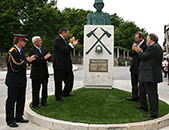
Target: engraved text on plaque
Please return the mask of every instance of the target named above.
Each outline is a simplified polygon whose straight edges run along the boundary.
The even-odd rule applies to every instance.
[[[89,72],[108,72],[108,60],[106,59],[90,59],[89,64]]]

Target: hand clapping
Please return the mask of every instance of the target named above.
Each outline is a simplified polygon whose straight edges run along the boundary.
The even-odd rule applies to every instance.
[[[44,56],[45,60],[51,57],[51,56],[50,52],[47,52],[49,53]]]
[[[79,39],[75,40],[75,37],[73,37],[70,39],[70,43],[74,45],[74,46],[78,44],[78,40]]]
[[[143,51],[137,44],[136,46],[135,44],[134,49],[137,53],[140,51],[144,52]]]
[[[35,60],[37,56],[38,55],[31,55],[33,56],[27,57],[27,59],[30,63],[31,62]]]

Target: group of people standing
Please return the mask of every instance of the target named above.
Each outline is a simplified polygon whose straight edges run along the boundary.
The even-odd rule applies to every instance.
[[[50,61],[51,56],[50,52],[47,52],[42,46],[42,40],[40,36],[34,36],[32,39],[33,47],[29,49],[28,57],[26,58],[24,52],[22,48],[26,45],[27,40],[27,35],[14,34],[14,46],[9,50],[6,58],[7,66],[7,73],[5,83],[8,87],[8,91],[6,103],[6,121],[8,126],[13,127],[18,127],[17,122],[24,123],[30,122],[23,118],[24,107],[25,103],[26,81],[26,68],[32,63],[30,77],[32,80],[32,107],[35,109],[39,109],[39,95],[41,86],[42,84],[42,91],[41,106],[48,106],[47,99],[48,95],[47,88],[49,73],[48,74],[47,61]],[[54,71],[55,91],[55,95],[56,101],[66,101],[61,97],[72,96],[75,94],[71,93],[73,86],[74,76],[72,70],[72,64],[70,56],[70,51],[73,50],[75,45],[79,43],[73,36],[70,40],[69,44],[66,39],[68,37],[69,31],[66,27],[62,27],[59,31],[59,35],[55,39],[53,44],[54,50],[54,54],[53,65]],[[65,85],[62,91],[62,80]],[[14,115],[15,112],[15,117]]]
[[[26,68],[32,63],[30,77],[32,80],[32,107],[35,109],[39,109],[39,95],[41,86],[42,84],[42,91],[41,106],[48,106],[47,99],[48,95],[47,88],[49,73],[48,74],[47,61],[50,61],[51,56],[50,52],[47,52],[42,46],[42,40],[40,36],[34,36],[32,39],[33,47],[29,49],[28,57],[26,58],[24,52],[22,48],[26,45],[27,39],[27,35],[15,34],[14,37],[14,46],[10,49],[6,58],[7,66],[8,69],[5,83],[8,87],[8,96],[6,102],[6,121],[8,126],[13,127],[18,127],[18,123],[17,125],[16,122],[26,123],[29,121],[23,118],[23,114],[25,102],[26,82]],[[152,33],[147,36],[147,41],[144,40],[144,34],[141,32],[137,32],[135,36],[136,43],[133,44],[130,52],[130,56],[133,57],[130,68],[131,74],[132,93],[132,97],[128,97],[125,99],[132,101],[139,101],[141,105],[140,106],[136,105],[135,107],[148,111],[148,108],[146,95],[148,95],[149,100],[150,104],[150,113],[142,115],[145,117],[152,117],[156,118],[158,115],[158,88],[157,83],[162,82],[162,76],[161,67],[163,55],[162,49],[158,43],[158,37]],[[54,54],[53,63],[54,74],[55,88],[55,95],[56,101],[66,101],[61,97],[72,96],[75,94],[71,92],[73,87],[74,77],[72,70],[72,64],[70,56],[70,52],[78,42],[74,37],[71,38],[69,44],[66,39],[69,34],[69,30],[64,27],[59,30],[59,35],[55,39],[53,43]],[[62,91],[62,81],[63,81],[65,85]],[[13,115],[15,110],[15,116]]]
[[[131,74],[132,93],[132,97],[127,97],[126,100],[135,101],[139,101],[141,105],[135,105],[136,108],[143,109],[144,111],[148,111],[147,96],[148,95],[150,106],[150,112],[149,114],[145,114],[142,116],[147,117],[151,117],[155,118],[158,117],[158,83],[163,81],[162,80],[162,74],[161,67],[163,56],[163,52],[161,47],[158,43],[158,38],[156,34],[152,33],[147,36],[147,41],[144,41],[144,35],[142,32],[138,32],[137,34],[136,32],[135,39],[136,43],[134,43],[130,52],[130,56],[133,57],[130,68]]]

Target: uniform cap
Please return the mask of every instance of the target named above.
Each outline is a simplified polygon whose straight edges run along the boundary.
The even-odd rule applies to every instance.
[[[103,0],[95,0],[95,2],[93,6],[95,7],[95,3],[96,4],[100,3],[104,5]]]
[[[104,5],[103,0],[95,0],[95,3],[93,4],[99,3],[103,3]]]
[[[29,40],[25,37],[29,36],[26,34],[13,34],[14,36],[14,38],[19,39],[21,39],[25,41],[27,41]]]

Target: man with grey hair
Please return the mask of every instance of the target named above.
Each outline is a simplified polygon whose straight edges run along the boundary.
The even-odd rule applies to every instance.
[[[47,95],[48,97],[47,90],[48,79],[49,75],[48,72],[47,61],[49,61],[51,56],[50,52],[46,53],[48,52],[43,48],[41,47],[42,45],[42,41],[40,36],[35,36],[32,38],[32,42],[34,45],[33,47],[29,49],[29,56],[34,55],[38,56],[37,57],[36,60],[32,62],[31,73],[30,77],[32,80],[32,107],[35,109],[39,109],[39,105],[38,107],[39,101],[39,93],[41,85],[42,83],[42,92],[41,105],[44,106],[48,106],[47,101]]]
[[[138,74],[139,82],[145,83],[144,84],[140,92],[141,93],[145,93],[142,95],[146,95],[147,92],[149,100],[150,106],[150,112],[149,114],[145,114],[142,116],[147,117],[151,117],[156,118],[158,115],[158,94],[157,87],[158,87],[157,83],[162,82],[162,76],[161,65],[163,56],[163,52],[161,46],[157,43],[158,41],[158,37],[153,33],[152,33],[147,36],[147,43],[148,47],[146,51],[144,53],[143,50],[137,45],[135,45],[135,50],[138,54],[138,56],[141,60],[139,68],[139,76]],[[147,103],[147,99],[145,96],[141,96],[140,94],[140,99],[141,107],[139,108],[145,108],[148,106]]]

